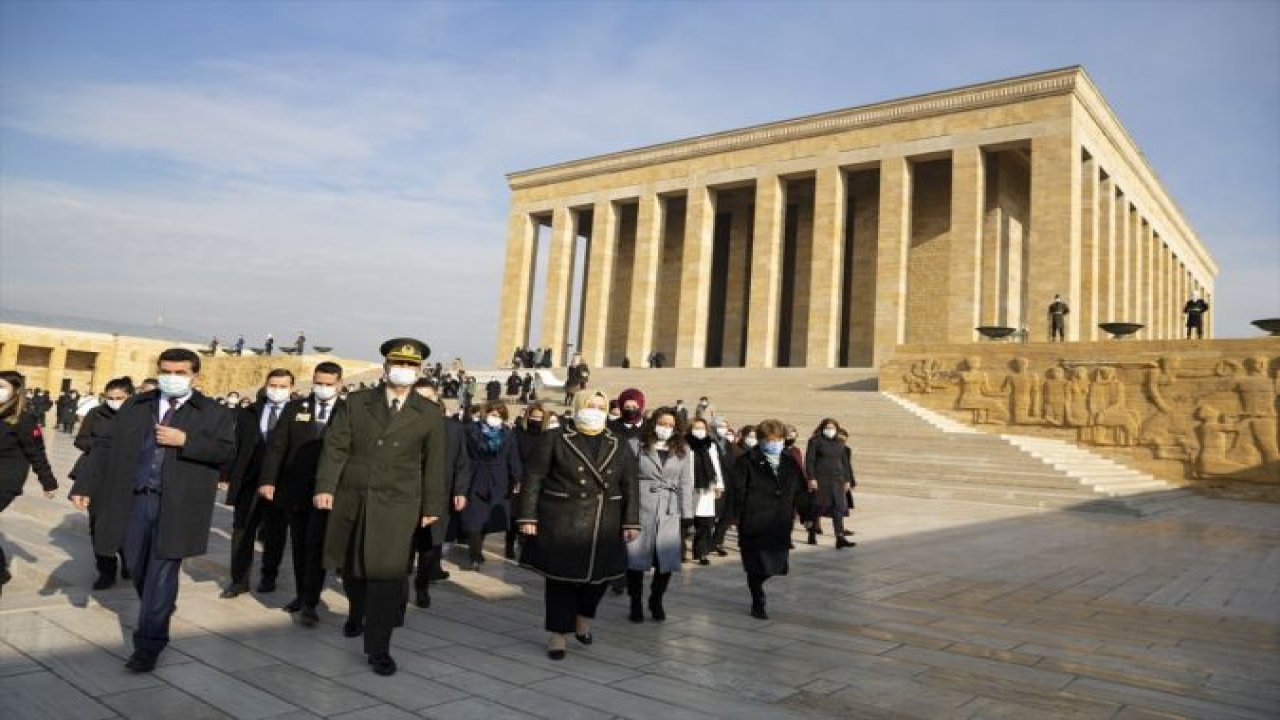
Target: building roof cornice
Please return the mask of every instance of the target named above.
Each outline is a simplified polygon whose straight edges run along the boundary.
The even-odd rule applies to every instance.
[[[644,166],[841,132],[854,129],[1030,100],[1040,97],[1071,94],[1084,74],[1080,65],[957,88],[694,137],[510,173],[506,176],[512,190],[516,190]]]

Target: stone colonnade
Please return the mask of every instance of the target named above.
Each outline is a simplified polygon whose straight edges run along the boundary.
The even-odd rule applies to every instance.
[[[1113,320],[1143,323],[1140,339],[1171,339],[1183,334],[1182,304],[1197,291],[1211,304],[1215,266],[1079,68],[994,85],[992,91],[963,89],[936,101],[916,99],[779,124],[775,145],[772,125],[515,174],[496,359],[504,364],[516,346],[551,347],[558,364],[572,351],[594,366],[642,365],[654,350],[676,367],[805,367],[878,366],[903,343],[976,343],[978,325],[1024,328],[1029,341],[1048,340],[1048,304],[1059,293],[1071,308],[1065,329],[1068,341],[1106,338],[1096,324]],[[966,116],[956,110],[973,98],[1012,103],[1009,94],[1067,90],[1074,94]],[[869,135],[851,131],[817,141],[788,139],[802,129],[818,136],[845,120]],[[874,116],[902,130],[856,124]],[[539,317],[534,317],[534,290],[545,286]],[[537,266],[545,265],[545,281],[534,279]],[[934,113],[921,120],[911,115],[918,110]],[[1212,337],[1212,314],[1204,335]]]

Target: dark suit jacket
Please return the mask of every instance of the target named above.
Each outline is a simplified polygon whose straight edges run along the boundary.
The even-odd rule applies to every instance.
[[[226,504],[235,505],[242,495],[251,499],[260,482],[263,466],[271,433],[265,440],[262,436],[260,422],[263,409],[267,404],[265,400],[260,399],[249,407],[235,411],[236,456],[231,469],[226,500]],[[275,427],[279,428],[288,405],[287,402]]]
[[[261,467],[261,486],[276,486],[274,502],[281,507],[297,507],[311,504],[315,489],[315,481],[327,426],[316,421],[317,401],[313,395],[287,403],[270,440]],[[330,421],[343,399],[330,400],[329,413]]]
[[[194,392],[174,415],[170,424],[186,433],[185,445],[180,448],[166,448],[161,472],[162,490],[157,545],[157,553],[164,558],[181,558],[203,554],[206,550],[220,468],[235,452],[234,422],[230,411],[198,392]],[[100,476],[87,480],[95,489],[91,500],[98,511],[94,536],[95,552],[100,555],[113,555],[121,546],[133,499],[133,488],[145,437],[155,432],[160,400],[158,390],[137,395],[123,406],[114,419],[110,436],[101,448],[104,453],[103,462],[91,466]]]

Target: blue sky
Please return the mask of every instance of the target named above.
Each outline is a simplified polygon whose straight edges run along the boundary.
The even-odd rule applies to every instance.
[[[413,334],[428,340],[441,358],[461,355],[480,365],[492,360],[505,236],[506,172],[672,139],[1075,64],[1084,64],[1221,266],[1216,303],[1219,336],[1256,336],[1249,320],[1280,315],[1280,3],[1272,2],[702,2],[660,3],[42,2],[0,0],[0,306],[147,323],[163,312],[166,324],[205,334],[285,337],[303,328],[313,340],[364,358],[388,335]]]

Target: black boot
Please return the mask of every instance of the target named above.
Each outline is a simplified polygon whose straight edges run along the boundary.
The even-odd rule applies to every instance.
[[[92,586],[92,590],[104,590],[110,588],[115,584],[117,577],[117,568],[116,559],[113,554],[112,556],[96,556],[96,564],[98,572],[98,576]]]
[[[769,619],[765,607],[765,594],[763,588],[764,579],[758,576],[750,575],[748,579],[752,600],[751,615],[758,619],[765,620]]]
[[[643,573],[636,571],[628,570],[626,573],[626,584],[627,590],[630,600],[630,606],[629,621],[636,623],[643,623],[644,617],[642,600],[643,584]]]
[[[649,598],[648,605],[652,618],[656,621],[664,621],[666,618],[665,610],[663,606],[663,597],[670,581],[671,573],[658,573],[656,571],[651,586],[651,593]]]
[[[808,532],[807,544],[812,545],[817,545],[816,535],[816,531],[811,526]]]
[[[838,536],[835,545],[836,549],[841,549],[856,546],[856,542],[850,541],[842,536]]]

